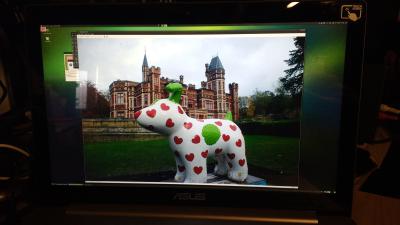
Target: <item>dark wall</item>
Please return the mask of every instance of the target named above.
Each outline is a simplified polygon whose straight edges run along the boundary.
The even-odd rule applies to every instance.
[[[380,103],[392,104],[400,106],[400,91],[397,90],[400,83],[399,66],[399,61],[400,19],[399,13],[400,1],[367,1],[367,22],[365,42],[365,48],[364,75],[361,98],[359,138],[359,143],[368,142],[372,139],[378,122],[377,117]],[[388,67],[396,68],[396,65],[389,66],[388,64],[393,64],[397,56],[397,72]]]

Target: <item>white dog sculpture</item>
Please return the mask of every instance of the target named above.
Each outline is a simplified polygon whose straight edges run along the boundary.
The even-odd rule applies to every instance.
[[[138,123],[143,127],[161,134],[168,136],[170,147],[175,157],[177,170],[175,180],[179,182],[192,183],[207,183],[207,166],[206,161],[208,156],[214,156],[217,162],[214,171],[217,175],[227,175],[229,179],[238,182],[244,182],[248,175],[248,170],[245,152],[245,145],[244,138],[238,126],[231,121],[231,113],[227,113],[227,119],[224,120],[220,119],[194,119],[187,116],[179,104],[183,86],[179,83],[171,83],[166,86],[166,90],[170,93],[169,99],[162,99],[157,101],[153,104],[139,111],[135,112],[134,116]]]

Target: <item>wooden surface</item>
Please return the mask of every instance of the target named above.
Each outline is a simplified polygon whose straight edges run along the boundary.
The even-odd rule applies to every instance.
[[[352,217],[357,225],[400,225],[400,199],[392,198],[373,194],[356,190],[354,193],[353,202],[353,212]]]

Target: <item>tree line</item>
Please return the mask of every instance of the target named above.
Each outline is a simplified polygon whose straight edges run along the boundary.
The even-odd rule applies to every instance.
[[[300,112],[302,91],[303,87],[304,65],[304,53],[305,37],[296,37],[294,40],[295,49],[290,51],[289,54],[290,58],[284,62],[290,67],[284,71],[285,75],[279,79],[279,86],[274,92],[270,91],[262,91],[256,90],[249,100],[249,104],[247,108],[242,108],[240,113],[242,118],[253,118],[256,116],[273,119],[298,119]]]
[[[83,117],[86,118],[109,118],[110,112],[110,106],[109,104],[110,96],[108,92],[103,93],[98,90],[93,82],[87,80],[86,85],[87,89],[86,104],[86,108],[81,111]]]

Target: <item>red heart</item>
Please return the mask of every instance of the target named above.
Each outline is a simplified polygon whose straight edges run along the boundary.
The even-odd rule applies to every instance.
[[[156,114],[156,110],[154,109],[146,111],[146,113],[149,117],[154,118]]]
[[[191,128],[193,124],[190,122],[184,122],[184,126],[186,129],[190,129]]]
[[[219,154],[224,150],[222,148],[218,148],[215,150],[215,154]]]
[[[207,158],[208,154],[208,150],[207,150],[203,152],[201,152],[201,156],[204,158]]]
[[[191,161],[193,161],[194,157],[194,154],[192,153],[188,154],[185,155],[186,160]]]
[[[193,169],[196,174],[200,174],[202,172],[203,168],[202,166],[196,167],[198,166],[194,167]]]
[[[185,170],[185,166],[182,166],[178,165],[178,168],[179,172],[183,172]]]
[[[245,159],[240,159],[239,161],[239,165],[242,166],[245,164]]]
[[[193,139],[192,138],[192,143],[196,144],[200,143],[200,136],[199,135],[195,135]]]
[[[197,121],[201,122],[205,122],[204,121],[203,119],[197,119]]]
[[[174,126],[174,123],[170,117],[168,120],[167,118],[166,125],[166,126],[170,128]]]
[[[232,163],[228,162],[228,165],[231,169],[233,167]]]
[[[222,122],[220,121],[216,121],[215,124],[219,126],[222,126]]]
[[[230,125],[230,128],[234,131],[236,131],[237,127],[234,125]]]
[[[236,146],[239,147],[241,147],[242,143],[241,139],[238,139],[236,142]]]
[[[184,114],[184,113],[183,109],[179,106],[178,107],[178,111],[180,114]]]
[[[174,151],[174,154],[178,157],[180,157],[180,155],[178,151]]]
[[[230,136],[228,135],[223,134],[222,136],[224,141],[227,142],[230,138]]]
[[[175,144],[179,144],[178,145],[182,143],[183,141],[183,139],[178,137],[179,136],[175,136],[174,139]]]
[[[230,154],[229,152],[227,155],[231,160],[235,158],[235,154],[233,153]]]
[[[170,107],[164,103],[163,103],[160,105],[162,110],[166,111],[170,109]]]
[[[141,111],[140,110],[134,113],[134,118],[136,119],[141,115]]]

